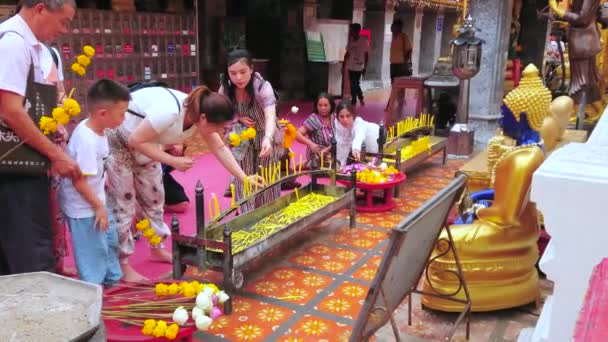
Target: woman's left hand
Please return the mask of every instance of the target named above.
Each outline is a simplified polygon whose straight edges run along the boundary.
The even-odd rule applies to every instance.
[[[271,139],[268,137],[264,137],[262,141],[260,156],[262,158],[269,156],[272,151],[272,146]]]

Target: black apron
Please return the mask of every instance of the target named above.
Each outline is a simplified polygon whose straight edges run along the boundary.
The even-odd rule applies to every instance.
[[[7,165],[0,173],[0,275],[42,271],[54,271],[54,260],[52,256],[53,236],[51,227],[50,200],[50,183],[46,172],[49,164],[47,158],[41,155],[27,145],[25,143],[4,159],[17,161],[17,165]],[[32,62],[29,72],[24,105],[37,126],[41,115],[45,114],[50,115],[52,109],[56,107],[57,91],[55,86],[37,83],[34,77],[34,66]],[[0,131],[4,138],[13,133],[4,126]],[[24,158],[18,159],[19,155]]]

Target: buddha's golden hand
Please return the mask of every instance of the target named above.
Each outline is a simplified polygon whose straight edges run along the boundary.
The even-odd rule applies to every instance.
[[[548,3],[551,10],[561,18],[563,18],[565,14],[565,10],[559,7],[556,0],[549,0]]]

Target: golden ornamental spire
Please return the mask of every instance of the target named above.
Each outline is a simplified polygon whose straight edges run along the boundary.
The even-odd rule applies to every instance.
[[[534,64],[530,64],[523,70],[523,76],[518,86],[506,95],[503,101],[505,105],[509,108],[517,120],[520,121],[521,113],[526,113],[530,127],[535,130],[539,131],[543,123],[544,118],[548,115],[548,109],[552,99],[551,92],[544,85],[539,75],[539,71]]]

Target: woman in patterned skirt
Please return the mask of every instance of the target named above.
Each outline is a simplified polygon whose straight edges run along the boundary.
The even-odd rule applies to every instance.
[[[232,128],[233,132],[239,134],[250,126],[256,130],[256,135],[254,139],[242,142],[237,146],[233,146],[232,151],[244,172],[249,175],[254,175],[259,172],[261,166],[265,168],[278,162],[283,154],[283,134],[278,126],[276,118],[276,97],[270,83],[266,81],[257,73],[253,71],[251,55],[247,50],[238,49],[229,53],[227,57],[227,65],[219,92],[228,96],[232,102],[236,120]],[[277,199],[280,195],[281,187],[276,186],[257,197],[254,204],[250,202],[241,207],[241,212],[246,212]],[[243,183],[237,180],[235,188],[236,197],[240,199],[244,197]]]
[[[299,127],[297,137],[297,141],[307,146],[306,154],[307,154],[306,166],[309,168],[313,165],[320,165],[319,160],[321,154],[324,154],[324,160],[330,162],[329,154],[331,147],[331,139],[333,135],[332,120],[333,114],[335,110],[335,103],[329,94],[323,92],[319,94],[313,106],[314,112],[304,121],[303,126]],[[316,163],[312,162],[317,159]]]

